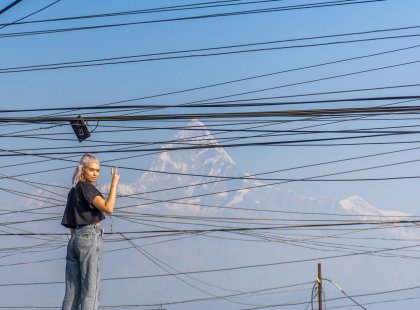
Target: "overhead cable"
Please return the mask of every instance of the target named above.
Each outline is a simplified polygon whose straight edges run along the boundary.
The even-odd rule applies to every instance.
[[[252,1],[244,2],[240,0],[227,0],[223,1],[216,1],[196,3],[179,5],[162,7],[158,7],[146,9],[127,11],[114,12],[98,14],[89,15],[75,16],[63,17],[28,21],[15,24],[18,25],[27,24],[44,23],[62,21],[84,20],[89,19],[103,18],[112,17],[133,15],[137,15],[149,13],[157,13],[175,11],[192,10],[206,8],[215,8],[233,6],[239,6],[261,4],[284,1],[285,0],[266,0]],[[358,0],[343,0],[341,1],[334,1],[338,3],[343,2],[349,2],[360,1]],[[295,6],[288,6],[291,7],[299,7],[299,5]]]
[[[185,17],[171,18],[156,20],[108,24],[89,26],[85,26],[68,28],[52,29],[35,31],[31,31],[11,33],[1,34],[0,38],[6,38],[15,37],[36,35],[58,33],[62,33],[66,32],[99,29],[137,25],[159,23],[197,20],[222,17],[246,15],[254,14],[269,13],[285,11],[317,8],[330,7],[371,3],[388,1],[386,0],[364,0],[348,2],[349,1],[343,0],[346,2],[340,1],[333,1],[313,4],[287,7],[276,7],[261,9],[243,11],[220,13]]]

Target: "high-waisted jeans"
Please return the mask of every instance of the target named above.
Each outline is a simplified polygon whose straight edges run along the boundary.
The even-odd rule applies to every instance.
[[[103,232],[101,228],[94,225],[88,225],[77,229],[70,239],[67,247],[66,264],[66,287],[62,310],[98,310],[101,275],[102,256]]]

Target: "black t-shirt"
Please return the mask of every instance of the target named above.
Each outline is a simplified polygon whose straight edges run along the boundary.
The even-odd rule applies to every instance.
[[[71,189],[68,195],[66,207],[64,213],[61,224],[68,228],[75,228],[79,225],[89,225],[103,220],[105,217],[103,213],[92,205],[92,202],[96,196],[104,197],[99,190],[92,184],[88,182],[84,181],[80,181],[75,187]]]

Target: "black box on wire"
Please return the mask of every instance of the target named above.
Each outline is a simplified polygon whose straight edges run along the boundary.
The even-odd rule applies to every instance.
[[[89,137],[90,137],[90,134],[89,129],[87,125],[87,121],[86,123],[81,116],[77,116],[79,117],[75,120],[70,121],[70,123],[79,141],[80,143]]]

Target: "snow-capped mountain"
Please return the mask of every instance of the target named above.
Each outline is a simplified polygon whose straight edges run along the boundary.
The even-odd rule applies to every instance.
[[[137,187],[136,192],[144,193],[145,201],[161,200],[168,201],[163,205],[169,209],[183,209],[191,211],[202,211],[206,204],[216,204],[227,205],[238,192],[225,192],[231,188],[240,189],[246,186],[243,180],[234,178],[242,176],[231,157],[221,147],[199,148],[203,145],[217,146],[218,142],[201,122],[194,119],[184,130],[180,130],[171,142],[166,144],[161,148],[166,149],[182,146],[191,148],[178,151],[163,151],[155,159],[148,170],[134,186]],[[178,201],[170,201],[176,199]]]
[[[411,215],[409,214],[397,211],[386,211],[375,207],[370,204],[363,198],[356,195],[340,201],[340,206],[351,214],[354,215],[358,215],[358,219],[359,218],[366,221],[380,221],[384,222],[404,220]],[[387,231],[394,236],[410,239],[414,239],[419,237],[415,233],[407,231],[404,227],[394,227],[390,226],[393,228]]]
[[[361,197],[355,196],[339,201],[335,201],[326,197],[305,197],[272,183],[264,183],[254,179],[248,174],[239,170],[234,161],[225,150],[221,147],[216,139],[203,123],[197,120],[192,120],[185,128],[177,133],[173,140],[162,147],[163,150],[183,146],[191,148],[175,151],[164,151],[154,159],[148,171],[142,175],[139,181],[125,188],[126,193],[136,192],[143,194],[141,206],[156,206],[163,207],[167,210],[189,212],[211,212],[227,214],[234,210],[238,215],[238,209],[246,208],[255,210],[268,209],[282,212],[290,218],[305,218],[305,214],[324,213],[354,215],[364,219],[370,218],[374,215],[386,218],[391,216],[400,217],[408,215],[398,212],[383,211],[371,205]],[[210,144],[210,148],[201,148]]]
[[[287,190],[254,179],[246,173],[239,170],[234,161],[222,147],[218,147],[219,143],[206,127],[199,120],[193,120],[184,129],[179,131],[172,141],[164,145],[161,149],[170,149],[181,145],[191,148],[177,151],[164,151],[155,158],[147,172],[143,174],[139,181],[128,187],[123,185],[124,193],[143,193],[142,198],[144,198],[142,205],[156,205],[155,201],[165,201],[158,204],[170,210],[194,212],[220,212],[225,213],[236,208],[263,209],[272,209],[286,211],[307,211],[313,209],[333,210],[340,205],[326,198],[306,198]],[[210,144],[210,148],[201,148]]]
[[[373,216],[382,217],[387,217],[393,219],[401,218],[402,217],[406,217],[410,215],[402,212],[396,211],[387,211],[381,210],[369,204],[365,199],[361,197],[356,195],[340,201],[340,204],[343,209],[353,214],[357,214],[361,216],[365,219],[375,217]]]

